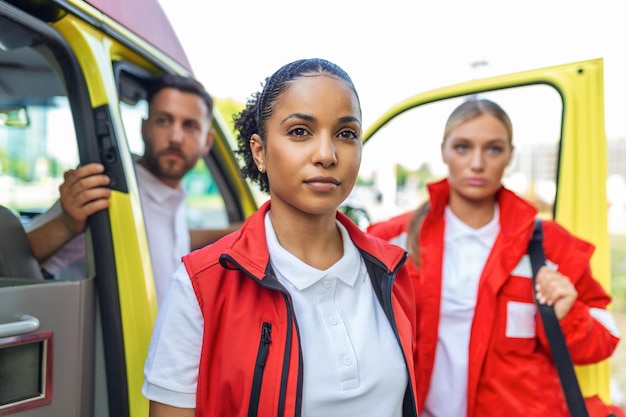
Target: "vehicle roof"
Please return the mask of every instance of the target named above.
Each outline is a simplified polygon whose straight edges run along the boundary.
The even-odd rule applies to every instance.
[[[192,73],[191,66],[182,45],[175,32],[160,3],[156,0],[84,0],[104,14],[118,22],[169,56]]]

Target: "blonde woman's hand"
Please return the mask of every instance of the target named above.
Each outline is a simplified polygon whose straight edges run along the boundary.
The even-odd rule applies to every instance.
[[[569,312],[578,296],[577,290],[568,277],[543,265],[538,272],[536,282],[536,298],[542,304],[550,305],[554,307],[556,317],[559,321]]]

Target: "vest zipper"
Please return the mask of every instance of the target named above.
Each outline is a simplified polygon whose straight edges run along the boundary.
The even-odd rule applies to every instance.
[[[272,328],[271,323],[265,322],[262,324],[261,335],[253,378],[248,415],[250,417],[256,417],[258,413],[258,409],[259,403],[264,370],[269,350],[269,346],[271,342],[271,334]]]

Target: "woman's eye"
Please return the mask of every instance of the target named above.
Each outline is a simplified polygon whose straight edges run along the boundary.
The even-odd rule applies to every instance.
[[[488,152],[494,154],[499,154],[503,152],[503,151],[502,147],[498,146],[491,146],[488,148]]]
[[[290,135],[299,136],[303,136],[307,134],[308,132],[303,128],[298,127],[290,130],[289,133]]]
[[[469,148],[467,145],[463,144],[456,144],[453,148],[458,152],[464,152],[468,150]]]
[[[343,132],[342,130],[339,134],[340,137],[346,139],[357,139],[360,137],[359,136],[356,131],[350,130],[344,130]]]

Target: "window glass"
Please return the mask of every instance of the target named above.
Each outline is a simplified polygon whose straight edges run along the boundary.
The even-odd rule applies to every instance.
[[[132,153],[136,155],[142,155],[144,151],[144,144],[142,139],[141,130],[142,120],[146,118],[148,113],[147,104],[146,100],[140,100],[134,105],[127,104],[123,102],[120,102],[120,109],[125,131],[126,137],[128,141],[129,148]]]
[[[441,157],[441,142],[446,121],[451,111],[469,97],[459,97],[426,104],[404,112],[397,116],[370,138],[364,147],[362,164],[358,184],[346,203],[366,211],[373,223],[416,208],[427,196],[426,184],[447,176],[447,168]],[[552,217],[555,198],[557,166],[562,114],[562,104],[560,96],[552,87],[537,85],[482,93],[475,97],[489,99],[496,102],[508,113],[513,125],[513,143],[515,147],[513,159],[506,171],[503,181],[506,186],[534,203],[545,217]]]
[[[182,183],[186,193],[187,219],[189,227],[197,229],[226,227],[229,223],[225,202],[205,161],[201,159],[191,171],[186,174]],[[144,151],[144,145],[141,134],[141,121],[147,117],[148,109],[146,99],[141,99],[135,105],[120,102],[120,109],[130,150],[133,154],[142,155]]]
[[[25,47],[14,50],[0,51],[0,204],[9,208],[21,217],[23,223],[27,224],[33,216],[44,211],[58,199],[59,194],[58,187],[63,181],[63,173],[68,169],[77,167],[79,161],[76,138],[71,110],[61,82],[55,74],[49,62],[33,49]],[[46,85],[41,88],[32,88],[41,83],[41,79],[45,79]]]
[[[73,115],[59,63],[55,60],[55,56],[43,43],[30,39],[30,34],[14,26],[13,30],[0,31],[0,38],[6,35],[12,42],[6,42],[6,48],[0,48],[0,204],[8,208],[19,216],[26,230],[30,230],[50,221],[57,213],[56,209],[38,218],[59,200],[59,186],[64,182],[64,174],[67,170],[76,168],[79,164],[78,144]],[[85,240],[78,240],[71,248],[67,246],[60,249],[62,253],[56,252],[54,258],[41,265],[48,273],[47,278],[68,279],[84,279],[87,275],[85,259],[92,259],[90,245],[82,250]]]

